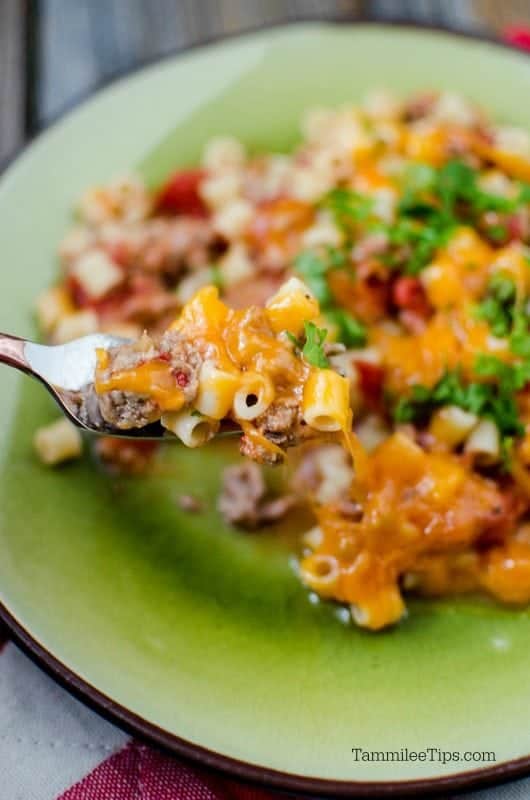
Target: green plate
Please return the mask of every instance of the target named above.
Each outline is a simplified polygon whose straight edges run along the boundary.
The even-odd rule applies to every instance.
[[[72,690],[120,723],[179,753],[243,776],[298,791],[369,794],[473,785],[523,773],[530,766],[530,615],[472,600],[415,603],[408,621],[392,631],[374,636],[343,623],[332,604],[312,605],[290,566],[294,528],[249,536],[226,528],[214,508],[221,467],[238,456],[227,446],[195,452],[168,445],[150,478],[109,481],[89,459],[55,471],[39,466],[31,451],[32,432],[56,413],[42,387],[5,369],[0,372],[0,595],[4,617],[25,647]],[[150,182],[157,182],[175,165],[196,162],[203,144],[214,134],[233,133],[256,149],[285,148],[296,140],[299,116],[309,105],[357,100],[368,87],[388,86],[401,92],[430,87],[458,89],[488,107],[502,119],[530,127],[530,62],[522,55],[490,43],[432,31],[374,25],[343,26],[302,24],[212,45],[149,68],[106,89],[40,137],[5,174],[0,184],[0,239],[2,243],[0,328],[21,335],[33,335],[30,310],[35,293],[52,279],[56,269],[54,250],[68,222],[70,206],[83,187],[139,165]],[[208,506],[203,516],[186,515],[177,509],[176,496],[191,490]],[[355,760],[352,748],[397,754],[383,761]],[[431,752],[425,760],[406,758],[405,750]],[[475,752],[468,760],[455,760],[453,753]]]

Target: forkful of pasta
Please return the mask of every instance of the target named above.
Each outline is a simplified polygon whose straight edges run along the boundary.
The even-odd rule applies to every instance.
[[[306,286],[296,278],[291,278],[272,296],[264,308],[255,306],[235,311],[222,302],[215,286],[205,286],[194,295],[163,335],[156,340],[146,333],[134,342],[99,333],[59,346],[45,346],[0,333],[0,362],[16,368],[40,380],[72,422],[89,433],[144,439],[176,438],[189,447],[198,447],[219,435],[241,434],[241,453],[255,460],[272,464],[281,463],[287,448],[316,436],[343,435],[352,450],[349,380],[330,367],[324,342],[326,332],[318,327],[319,304]]]

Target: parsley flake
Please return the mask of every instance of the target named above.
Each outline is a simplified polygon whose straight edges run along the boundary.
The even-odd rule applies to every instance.
[[[313,366],[321,368],[329,368],[330,364],[325,354],[323,345],[327,334],[327,330],[318,328],[312,321],[304,321],[304,337],[300,340],[295,337],[290,331],[285,332],[290,341],[294,344],[296,348],[302,355],[307,362]]]
[[[477,318],[487,321],[491,328],[493,334],[497,337],[505,337],[511,332],[514,321],[516,296],[516,287],[514,282],[511,278],[498,274],[490,280],[486,296],[475,309],[475,314]]]
[[[367,336],[367,332],[365,326],[343,309],[330,309],[325,312],[325,316],[331,323],[337,327],[337,340],[348,347],[361,347],[366,344]]]
[[[326,279],[326,274],[332,265],[324,256],[312,251],[308,250],[300,253],[295,260],[294,265],[296,271],[300,274],[319,303],[321,307],[328,305],[332,302],[332,295]]]
[[[455,405],[481,417],[488,417],[494,421],[502,437],[512,437],[522,435],[524,429],[519,419],[517,405],[513,395],[516,390],[522,388],[530,378],[530,365],[509,365],[492,356],[479,356],[474,370],[478,376],[498,378],[498,383],[480,382],[465,382],[459,370],[447,371],[432,388],[421,385],[414,386],[408,398],[401,398],[394,409],[394,419],[398,422],[416,422],[420,424],[426,423],[435,409],[445,405]]]

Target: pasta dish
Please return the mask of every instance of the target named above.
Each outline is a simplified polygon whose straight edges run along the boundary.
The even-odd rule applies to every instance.
[[[224,471],[219,501],[219,512],[234,526],[256,529],[302,505],[309,507],[315,523],[301,541],[298,574],[303,583],[320,598],[344,604],[357,624],[377,631],[405,617],[408,593],[430,596],[477,592],[514,606],[530,602],[530,137],[525,131],[492,122],[481,108],[451,92],[427,92],[404,100],[376,91],[358,106],[313,110],[304,117],[301,142],[291,154],[249,154],[238,140],[227,136],[208,142],[199,167],[177,170],[162,187],[150,188],[134,176],[89,189],[79,200],[76,223],[59,246],[60,280],[37,299],[37,314],[44,337],[58,343],[99,330],[123,336],[132,343],[99,353],[96,381],[84,398],[86,410],[125,430],[159,421],[188,447],[206,444],[227,421],[241,428],[241,452],[248,458]],[[104,438],[95,445],[108,469],[139,473],[148,470],[157,453],[144,443]],[[36,446],[44,460],[51,464],[80,453],[79,444],[65,422],[38,433]],[[291,472],[283,493],[270,496],[261,464],[279,464],[288,450]],[[199,511],[188,497],[189,513]]]
[[[239,311],[232,310],[221,301],[216,286],[203,287],[184,307],[180,315],[163,336],[158,347],[146,333],[139,341],[99,352],[94,388],[102,418],[119,428],[142,427],[156,420],[190,447],[201,445],[214,436],[223,420],[232,419],[244,432],[241,447],[242,453],[260,462],[274,464],[283,461],[284,447],[295,445],[315,431],[331,433],[340,431],[347,437],[352,429],[348,379],[331,369],[322,347],[325,334],[313,322],[319,311],[317,301],[298,279],[292,277],[262,308],[254,307]]]

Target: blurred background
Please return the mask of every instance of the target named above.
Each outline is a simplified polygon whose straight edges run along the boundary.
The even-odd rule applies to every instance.
[[[530,25],[530,0],[0,0],[0,164],[28,138],[81,98],[111,79],[141,64],[200,42],[263,26],[301,19],[343,20],[360,18],[413,21],[501,37],[509,26]]]

